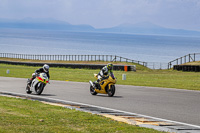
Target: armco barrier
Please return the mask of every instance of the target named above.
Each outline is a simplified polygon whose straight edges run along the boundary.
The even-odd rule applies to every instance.
[[[200,72],[200,66],[196,65],[174,65],[173,68],[174,70],[183,71],[189,71],[196,72]]]
[[[60,63],[47,63],[50,67],[60,67],[71,68],[75,68],[84,69],[82,68],[89,69],[100,69],[106,65],[104,64],[66,64],[62,63],[64,64]],[[46,63],[40,63],[26,62],[21,62],[5,61],[0,61],[0,63],[6,64],[19,65],[35,66],[42,66]],[[126,69],[128,71],[136,71],[136,66],[134,65],[130,66],[132,65],[127,66],[121,65],[114,65],[113,68],[113,70],[119,70],[124,71]]]

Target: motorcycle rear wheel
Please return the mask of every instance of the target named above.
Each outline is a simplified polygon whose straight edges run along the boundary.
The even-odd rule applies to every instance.
[[[115,85],[111,85],[111,88],[107,90],[109,91],[107,92],[109,97],[112,97],[115,93]]]
[[[26,92],[27,94],[31,94],[32,92],[31,90],[30,92],[30,88],[27,83]]]
[[[94,90],[96,89],[92,86],[90,86],[90,92],[92,95],[96,95],[98,93]]]

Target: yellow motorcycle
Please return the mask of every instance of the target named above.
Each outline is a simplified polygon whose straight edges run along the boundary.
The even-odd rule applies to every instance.
[[[112,97],[115,93],[115,88],[116,78],[111,78],[113,77],[109,76],[105,79],[100,81],[99,86],[100,87],[97,87],[95,82],[89,81],[90,85],[90,93],[93,95],[97,95],[97,93],[108,94],[108,96]],[[94,73],[94,77],[97,79],[98,79],[97,76],[99,75],[95,74]]]

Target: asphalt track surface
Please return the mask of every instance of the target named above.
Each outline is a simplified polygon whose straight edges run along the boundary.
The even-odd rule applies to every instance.
[[[186,90],[165,88],[149,87],[145,87],[122,85],[116,85],[116,92],[113,97],[109,97],[104,94],[98,94],[95,96],[91,95],[89,91],[89,83],[59,81],[51,80],[50,83],[52,84],[48,84],[45,89],[41,95],[42,97],[51,98],[82,103],[87,104],[109,108],[134,113],[145,115],[153,117],[165,119],[180,122],[190,124],[197,126],[200,126],[200,91],[192,91]],[[26,84],[27,79],[19,78],[0,77],[0,92],[2,91],[26,94],[25,90]]]

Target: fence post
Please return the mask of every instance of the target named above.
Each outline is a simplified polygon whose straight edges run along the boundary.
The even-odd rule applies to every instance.
[[[189,55],[189,63],[190,61],[190,53]]]
[[[182,56],[181,58],[181,65],[182,63]]]
[[[185,62],[186,64],[186,56],[184,56]]]

